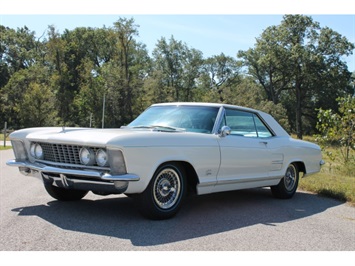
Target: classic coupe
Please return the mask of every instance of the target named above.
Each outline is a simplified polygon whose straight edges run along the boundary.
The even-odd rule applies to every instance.
[[[203,103],[178,103],[153,104],[128,125],[115,129],[101,129],[65,127],[31,128],[15,131],[10,136],[16,159],[8,161],[6,165],[18,167],[23,175],[37,177],[41,179],[48,194],[57,200],[64,201],[80,200],[90,191],[99,195],[124,194],[135,199],[142,214],[150,219],[166,219],[175,215],[180,208],[184,199],[188,193],[203,194],[260,187],[271,187],[272,194],[278,198],[291,198],[296,192],[301,172],[303,177],[319,171],[323,163],[320,146],[309,142],[293,139],[277,122],[272,116],[258,110],[225,104]]]

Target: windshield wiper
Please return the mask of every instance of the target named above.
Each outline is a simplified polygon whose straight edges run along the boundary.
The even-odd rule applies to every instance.
[[[185,129],[181,128],[174,127],[168,126],[157,125],[153,125],[147,126],[142,125],[138,126],[135,126],[131,128],[140,129],[138,128],[145,129],[152,129],[154,131],[165,131],[169,132],[171,131],[178,132],[185,131]]]

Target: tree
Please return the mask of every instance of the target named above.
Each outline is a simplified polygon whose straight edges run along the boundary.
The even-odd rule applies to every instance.
[[[15,128],[19,128],[22,127],[20,120],[14,108],[18,103],[22,101],[23,96],[27,89],[30,82],[35,80],[31,75],[26,68],[25,70],[20,70],[16,72],[11,76],[9,80],[3,88],[1,88],[0,103],[0,107],[1,107],[0,111],[2,119]]]
[[[31,31],[25,26],[16,30],[11,29],[0,25],[0,32],[1,36],[0,41],[0,56],[1,60],[5,63],[8,68],[8,71],[10,75],[22,69],[26,69],[36,63],[39,57],[40,42],[35,40],[35,33]]]
[[[82,63],[79,70],[80,80],[80,91],[76,95],[74,101],[74,108],[77,112],[76,124],[83,126],[89,127],[90,125],[93,127],[101,127],[102,123],[103,97],[106,93],[105,86],[105,82],[102,77],[103,76],[98,74],[95,70],[95,62],[90,60],[88,57]]]
[[[290,122],[295,121],[295,123],[290,123],[293,129],[297,134],[298,138],[302,138],[304,130],[304,120],[315,121],[316,115],[315,109],[324,104],[328,106],[334,103],[336,98],[351,93],[352,89],[348,86],[351,74],[348,70],[346,65],[341,59],[343,55],[347,56],[351,54],[355,46],[345,38],[328,28],[320,28],[319,23],[314,21],[311,17],[299,15],[285,15],[280,25],[268,27],[257,40],[254,48],[246,51],[238,51],[238,57],[242,59],[244,66],[248,67],[248,72],[260,83],[267,95],[268,99],[276,104],[280,102],[288,109]]]
[[[20,126],[21,123],[14,109],[15,104],[22,100],[23,94],[27,88],[30,80],[36,79],[35,75],[28,70],[33,68],[34,66],[42,63],[42,46],[40,41],[35,39],[34,32],[31,31],[25,26],[16,30],[5,27],[0,25],[0,108],[0,116],[12,126]]]
[[[110,127],[115,127],[126,124],[131,121],[138,113],[142,111],[143,105],[139,101],[142,91],[143,84],[150,66],[150,60],[145,46],[134,39],[135,36],[138,36],[138,25],[134,24],[134,19],[120,18],[109,31],[109,38],[113,40],[114,52],[111,60],[103,65],[101,74],[105,84],[107,107],[107,115],[108,121],[107,125]]]
[[[8,63],[5,59],[7,47],[7,43],[3,40],[5,38],[2,36],[5,36],[9,30],[10,29],[3,27],[5,26],[0,25],[0,37],[1,35],[0,42],[0,89],[5,86],[9,79],[11,75],[10,71],[10,67]]]
[[[326,110],[323,109],[319,109],[318,116],[317,128],[320,133],[317,137],[318,142],[324,147],[330,144],[334,144],[339,146],[341,148],[339,150],[342,157],[344,163],[349,163],[350,161],[354,162],[354,158],[350,152],[355,150],[355,96],[350,96],[339,98],[337,99],[339,106],[339,112],[337,113],[330,109]]]
[[[134,24],[134,18],[128,19],[124,18],[120,18],[117,22],[114,23],[114,31],[116,36],[118,40],[117,44],[118,46],[118,61],[122,70],[122,77],[123,87],[121,91],[121,114],[123,117],[123,121],[127,122],[129,120],[133,120],[132,98],[132,94],[131,82],[132,78],[130,68],[132,65],[132,60],[131,55],[134,48],[134,36],[138,36],[138,25]],[[125,113],[129,113],[127,119]]]
[[[216,90],[218,94],[220,102],[225,102],[225,96],[223,95],[223,91],[224,85],[235,85],[239,82],[240,76],[240,65],[238,65],[237,61],[231,57],[225,56],[222,52],[219,56],[213,56],[205,60],[202,67],[203,71],[200,80],[202,82],[202,86],[209,89]]]
[[[43,67],[41,64],[36,64],[26,69],[22,69],[13,74],[7,84],[2,88],[1,101],[1,110],[4,114],[4,119],[12,126],[16,128],[20,128],[26,126],[30,126],[26,121],[23,116],[24,112],[21,110],[24,103],[30,103],[30,99],[40,96],[36,93],[43,88],[43,93],[42,97],[46,98],[48,101],[50,98],[52,103],[53,101],[50,95],[50,81],[48,78],[48,68]],[[37,92],[31,92],[35,88]],[[31,115],[31,113],[27,113],[27,115]],[[41,110],[48,109],[47,107]]]
[[[55,99],[54,95],[46,84],[30,83],[28,88],[26,92],[24,93],[22,101],[18,103],[14,106],[14,110],[18,113],[19,121],[20,119],[22,127],[34,127],[53,126],[57,125],[56,119],[57,115],[55,108]]]
[[[198,50],[193,48],[189,48],[185,47],[185,52],[183,53],[184,57],[183,56],[182,83],[182,93],[183,91],[182,100],[185,101],[194,101],[195,97],[194,93],[197,86],[196,82],[198,78],[201,74],[201,66],[203,62],[202,52]]]
[[[89,28],[75,28],[73,31],[65,30],[58,41],[56,36],[49,41],[54,41],[58,44],[59,48],[60,57],[62,61],[57,69],[56,68],[58,77],[55,84],[56,92],[56,96],[59,103],[59,115],[64,125],[77,125],[78,110],[75,109],[74,100],[76,96],[80,91],[81,78],[80,71],[82,69],[82,65],[86,63],[86,60],[92,56],[90,53],[92,45],[92,33],[93,29]]]
[[[186,44],[176,40],[172,36],[168,43],[163,36],[158,42],[153,52],[153,59],[154,63],[153,69],[154,73],[158,73],[161,80],[159,83],[161,87],[155,89],[173,93],[172,98],[176,101],[189,101],[193,99],[193,91],[196,87],[196,80],[199,76],[201,72],[202,58],[202,53],[198,50],[192,48],[190,49]]]
[[[224,97],[226,98],[225,103],[248,107],[260,110],[270,114],[276,119],[285,130],[289,131],[290,127],[287,115],[286,110],[281,103],[276,104],[273,102],[268,100],[265,94],[260,87],[262,86],[254,81],[252,78],[247,76],[248,77],[238,77],[238,84],[235,84],[232,86],[224,88]]]

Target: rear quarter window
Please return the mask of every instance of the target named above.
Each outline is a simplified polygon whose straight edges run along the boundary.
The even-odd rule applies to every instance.
[[[237,110],[230,109],[226,109],[225,118],[225,124],[231,128],[231,135],[241,136],[246,137],[254,137],[265,138],[273,136],[273,135],[267,127],[256,114],[248,112]]]

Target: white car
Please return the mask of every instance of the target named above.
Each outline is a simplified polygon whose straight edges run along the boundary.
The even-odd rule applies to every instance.
[[[165,219],[174,216],[178,211],[187,193],[205,194],[226,191],[268,186],[277,198],[290,198],[295,194],[301,171],[304,176],[318,172],[323,164],[320,147],[315,144],[291,138],[272,116],[257,110],[224,104],[202,103],[164,103],[151,106],[127,126],[116,129],[69,128],[62,127],[50,128],[32,128],[15,131],[10,137],[16,159],[8,161],[7,165],[18,167],[23,175],[39,177],[43,181],[46,191],[57,200],[69,201],[82,199],[90,191],[98,195],[119,194],[124,193],[138,201],[141,213],[152,219]]]

